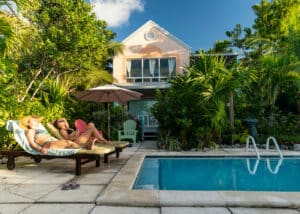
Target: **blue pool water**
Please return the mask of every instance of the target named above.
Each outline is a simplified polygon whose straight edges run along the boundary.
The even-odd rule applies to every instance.
[[[272,157],[266,158],[262,158],[258,160],[253,157],[176,157],[146,157],[136,179],[133,189],[155,189],[164,190],[215,191],[280,191],[293,192],[300,191],[300,158],[297,157],[280,159]]]

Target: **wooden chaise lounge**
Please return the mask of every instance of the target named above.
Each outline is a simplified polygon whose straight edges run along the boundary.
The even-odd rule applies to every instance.
[[[22,156],[31,157],[36,163],[40,163],[42,159],[46,159],[48,160],[57,158],[68,159],[75,159],[75,174],[77,175],[81,175],[81,166],[85,164],[90,162],[95,161],[95,166],[98,167],[100,166],[100,160],[102,155],[104,157],[104,161],[108,162],[108,156],[111,154],[115,153],[115,149],[113,147],[109,148],[99,147],[94,148],[96,149],[91,150],[87,150],[83,149],[74,154],[65,156],[42,155],[35,154],[31,154],[25,151],[18,151],[2,150],[0,151],[0,155],[6,156],[8,158],[7,163],[7,169],[12,170],[15,168],[15,158],[18,157]]]
[[[96,167],[100,167],[100,156],[104,156],[104,160],[108,163],[108,156],[116,152],[116,150],[114,147],[94,146],[94,150],[80,149],[48,149],[48,155],[44,155],[33,149],[30,146],[25,135],[25,131],[18,126],[18,121],[9,120],[6,125],[6,129],[13,132],[15,140],[21,147],[22,151],[18,151],[2,150],[0,151],[0,155],[7,156],[8,159],[7,164],[8,169],[15,169],[15,158],[21,156],[25,156],[30,157],[34,159],[37,164],[43,159],[65,158],[70,159],[75,159],[75,171],[76,175],[81,175],[81,166],[86,163],[93,161],[97,162],[96,163]],[[39,129],[46,129],[40,123]]]
[[[119,158],[120,154],[120,152],[122,152],[124,148],[129,147],[130,145],[130,143],[126,141],[112,141],[111,144],[104,144],[100,146],[102,147],[109,148],[113,148],[115,149],[116,157],[117,158]],[[104,163],[108,163],[108,155],[106,156],[104,156]]]

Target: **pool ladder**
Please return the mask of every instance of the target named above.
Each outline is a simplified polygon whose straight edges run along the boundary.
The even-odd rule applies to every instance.
[[[253,136],[248,136],[248,137],[246,141],[246,152],[250,151],[249,150],[249,146],[250,142],[252,143],[258,160],[259,158],[260,160],[260,154],[256,145],[256,144],[255,140]],[[273,137],[271,136],[267,138],[266,143],[266,151],[269,151],[269,145],[271,140],[274,144],[280,158],[281,159],[283,159],[283,156],[281,151],[278,145],[277,140]]]
[[[258,160],[259,158],[260,160],[260,154],[257,148],[254,137],[250,136],[249,135],[246,141],[246,152],[249,152],[249,146],[250,142],[252,143]]]
[[[268,159],[267,157],[267,167],[270,173],[275,174],[277,174],[281,165],[283,160],[283,156],[281,151],[275,138],[271,136],[267,138],[266,149],[268,152],[270,141],[272,141],[273,142],[275,146],[280,158],[274,170],[272,170],[269,157]],[[250,164],[250,160],[248,158],[247,161],[247,166],[249,173],[253,175],[256,173],[260,160],[260,154],[258,150],[256,145],[255,140],[252,136],[250,136],[247,138],[246,145],[246,150],[248,153],[249,149],[249,147],[250,141],[253,145],[254,149],[256,153],[257,158],[253,169],[251,170]]]

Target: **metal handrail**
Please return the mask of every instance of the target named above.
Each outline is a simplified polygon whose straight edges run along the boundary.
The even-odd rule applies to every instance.
[[[256,172],[260,161],[259,159],[256,159],[253,169],[251,171],[250,161],[248,157],[247,160],[247,167],[248,171],[251,175],[255,175]]]
[[[276,165],[275,169],[273,170],[272,170],[269,158],[267,158],[267,167],[270,173],[275,174],[277,174],[282,163],[283,159],[282,158],[280,159],[279,160]]]
[[[254,137],[250,136],[249,135],[246,141],[246,152],[250,151],[249,150],[249,146],[250,140],[252,142],[254,149],[256,153],[257,159],[260,159],[260,155],[256,145]]]
[[[276,148],[277,152],[278,152],[281,159],[283,158],[282,152],[281,151],[278,145],[277,140],[273,137],[271,136],[267,138],[266,148],[267,152],[269,150],[269,146],[270,140],[272,140]]]

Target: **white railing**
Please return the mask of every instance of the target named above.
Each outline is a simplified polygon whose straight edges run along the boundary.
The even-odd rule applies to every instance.
[[[142,115],[138,115],[138,119],[143,123],[142,126],[147,128],[150,127],[158,127],[158,122],[153,115],[143,114]]]
[[[267,167],[270,173],[275,174],[277,174],[282,163],[283,159],[281,157],[279,160],[277,163],[277,164],[274,170],[272,170],[269,158],[267,160]]]
[[[269,172],[273,174],[277,174],[279,171],[280,166],[282,165],[283,159],[279,159],[274,169],[274,171],[271,166],[270,160],[268,157],[266,160],[267,167]],[[260,162],[260,160],[258,159],[255,160],[255,163],[253,169],[251,169],[250,160],[248,157],[247,160],[246,158],[248,172],[252,175],[255,175],[259,164]]]
[[[273,142],[280,157],[282,160],[283,156],[282,153],[278,145],[277,140],[273,137],[271,136],[267,138],[266,147],[267,152],[269,150],[269,146],[271,139],[272,141]]]
[[[267,138],[266,143],[266,150],[269,151],[269,145],[271,140],[274,144],[278,153],[280,158],[275,167],[274,170],[271,167],[270,160],[268,157],[266,160],[268,171],[273,174],[277,174],[281,165],[283,161],[283,156],[278,144],[275,138],[271,136]],[[254,149],[256,153],[257,159],[253,168],[251,170],[250,161],[247,157],[247,168],[249,173],[253,175],[256,173],[260,160],[260,154],[258,150],[256,145],[255,140],[252,136],[250,136],[247,138],[246,145],[246,150],[248,153],[249,149],[249,147],[250,141],[253,145]]]
[[[249,143],[251,142],[253,145],[254,149],[256,153],[257,159],[260,159],[260,155],[256,145],[254,137],[250,136],[249,135],[246,141],[246,152],[250,151],[249,150]]]
[[[256,172],[260,161],[259,159],[256,159],[253,169],[251,169],[250,162],[249,158],[247,158],[246,162],[247,160],[247,167],[248,171],[251,175],[255,175]]]
[[[168,77],[162,76],[160,77],[126,77],[127,81],[127,82],[140,83],[151,83],[166,82],[166,81]]]

